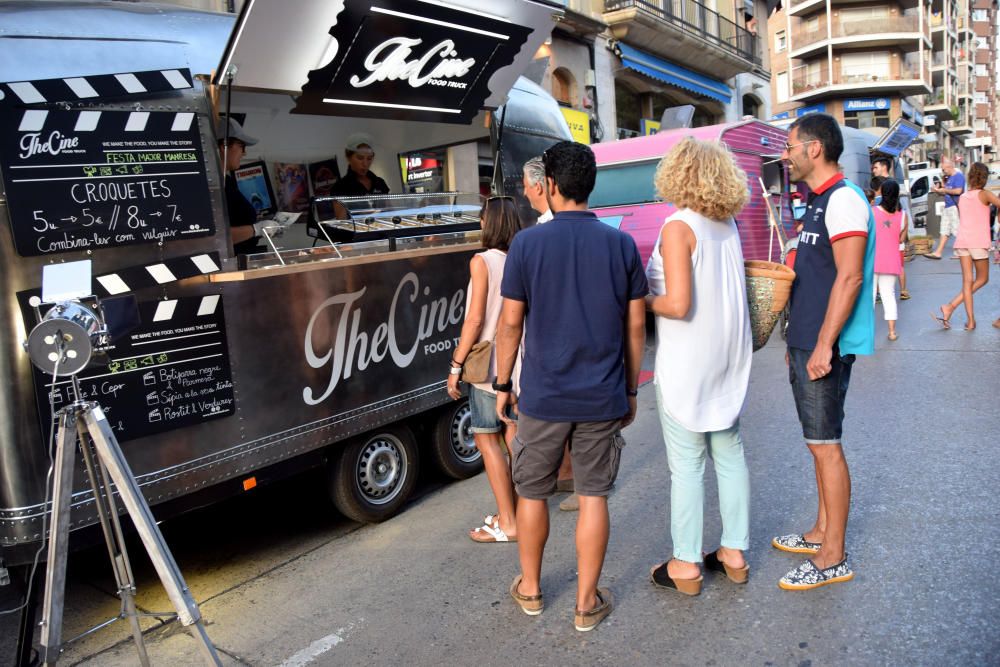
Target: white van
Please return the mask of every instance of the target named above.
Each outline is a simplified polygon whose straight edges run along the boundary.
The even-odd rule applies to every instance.
[[[931,190],[935,178],[939,179],[943,178],[943,172],[939,167],[919,170],[909,170],[909,188],[911,213],[914,219],[915,226],[924,227],[926,222],[928,194]]]

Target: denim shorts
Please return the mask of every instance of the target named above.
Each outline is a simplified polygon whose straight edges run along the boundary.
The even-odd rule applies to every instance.
[[[856,357],[852,354],[841,356],[836,346],[833,351],[830,373],[824,377],[814,381],[809,379],[807,365],[813,351],[789,347],[789,378],[804,437],[808,444],[836,444],[842,442],[842,427],[845,413],[844,408],[852,367]]]
[[[471,412],[471,431],[474,433],[489,434],[502,432],[505,426],[496,413],[496,394],[480,389],[473,385],[469,385],[469,401]],[[515,420],[517,418],[510,406],[507,406],[507,416]]]

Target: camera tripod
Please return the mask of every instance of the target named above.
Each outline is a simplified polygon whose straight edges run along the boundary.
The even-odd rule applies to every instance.
[[[146,667],[149,663],[135,602],[135,583],[114,496],[116,492],[130,516],[181,623],[190,630],[199,646],[206,664],[221,665],[218,655],[204,628],[198,607],[186,584],[131,471],[101,407],[98,403],[78,399],[59,411],[54,470],[51,522],[41,627],[41,645],[43,664],[55,665],[62,649],[62,632],[71,506],[76,450],[79,446],[101,525],[122,605],[120,615],[115,619],[128,618],[141,664]],[[72,376],[76,397],[80,396],[77,378]]]

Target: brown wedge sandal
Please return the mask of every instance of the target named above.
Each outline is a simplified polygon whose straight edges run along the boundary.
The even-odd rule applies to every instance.
[[[701,575],[694,579],[674,579],[669,576],[668,571],[668,561],[654,568],[651,574],[651,580],[657,587],[672,589],[689,596],[696,596],[700,594],[703,580],[703,576]]]
[[[750,566],[746,565],[742,568],[733,568],[718,558],[717,552],[712,552],[704,557],[704,566],[706,570],[717,572],[724,572],[729,580],[734,583],[741,584],[747,583]]]

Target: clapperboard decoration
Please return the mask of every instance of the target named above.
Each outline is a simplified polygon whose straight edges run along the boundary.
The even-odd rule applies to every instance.
[[[193,87],[192,77],[188,69],[173,69],[60,78],[30,81],[0,83],[0,105],[34,105],[61,102],[83,102],[154,94]]]
[[[214,234],[215,228],[203,145],[196,113],[188,112],[13,108],[0,108],[0,160],[17,251],[22,257],[102,249],[145,243],[159,243]]]
[[[108,416],[112,428],[120,441],[127,441],[232,415],[235,411],[235,398],[230,366],[222,295],[216,294],[139,302],[135,325],[114,342],[114,348],[78,375],[81,398],[100,400]],[[69,380],[56,380],[34,369],[35,390],[42,432],[46,433],[51,419],[50,402],[58,409],[74,399]]]
[[[94,292],[101,297],[115,296],[198,276],[206,275],[220,271],[220,257],[218,252],[166,259],[162,262],[125,268],[115,272],[94,277]]]

